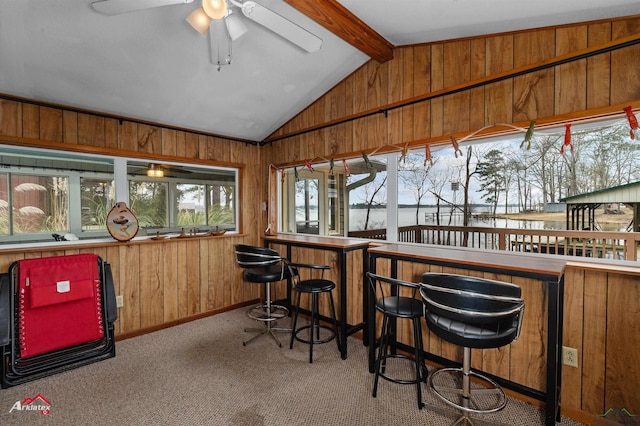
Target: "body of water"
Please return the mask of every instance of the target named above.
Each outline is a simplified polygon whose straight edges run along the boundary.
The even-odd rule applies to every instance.
[[[566,221],[521,220],[496,218],[496,219],[485,217],[492,210],[487,206],[477,206],[472,209],[472,217],[468,226],[477,227],[508,228],[517,229],[545,229],[566,230]],[[425,225],[437,225],[436,207],[421,207],[416,215],[416,207],[403,207],[398,209],[398,226]],[[367,212],[366,208],[357,208],[351,207],[349,211],[349,231],[363,231]],[[369,220],[367,229],[379,229],[386,228],[386,209],[371,209],[369,213]],[[444,226],[463,226],[463,219],[461,212],[457,211],[452,214],[448,209],[441,209],[439,225]],[[625,231],[625,226],[614,224],[608,224],[601,227],[603,231]],[[312,208],[310,224],[317,226],[317,212]],[[300,209],[297,213],[298,224],[304,223],[305,212]],[[518,213],[518,206],[509,206],[508,213]],[[501,214],[505,212],[505,206],[500,206],[496,213]]]
[[[468,226],[525,229],[565,229],[565,222],[552,222],[523,220],[501,219],[493,219],[480,216],[491,211],[489,207],[477,207],[472,210],[472,218]],[[437,225],[436,207],[421,207],[416,215],[416,208],[398,208],[398,226],[409,226],[417,224],[426,225]],[[349,212],[349,231],[363,230],[366,218],[367,209],[351,208]],[[440,226],[463,226],[463,215],[459,212],[450,213],[448,209],[440,209]],[[369,215],[369,222],[368,229],[386,228],[386,209],[371,209]],[[517,213],[519,208],[510,206],[508,213]],[[498,208],[497,213],[505,213],[505,207]]]

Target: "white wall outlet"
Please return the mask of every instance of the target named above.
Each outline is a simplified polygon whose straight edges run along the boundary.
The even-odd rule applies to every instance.
[[[124,302],[123,295],[117,295],[116,298],[116,305],[118,308],[123,307]]]
[[[567,366],[578,367],[578,354],[577,349],[563,346],[562,349],[562,363]]]

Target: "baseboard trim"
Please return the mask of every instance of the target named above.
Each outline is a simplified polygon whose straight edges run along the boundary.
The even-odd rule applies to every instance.
[[[212,316],[240,308],[249,306],[258,303],[259,299],[249,301],[240,303],[194,315],[152,326],[129,332],[118,334],[115,336],[116,341],[120,341],[154,332],[204,318]]]

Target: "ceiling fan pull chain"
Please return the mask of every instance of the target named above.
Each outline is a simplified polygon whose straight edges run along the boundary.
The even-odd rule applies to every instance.
[[[221,20],[215,20],[210,23],[209,34],[211,61],[216,67],[219,72],[222,66],[231,64],[232,55],[232,41],[225,23]]]

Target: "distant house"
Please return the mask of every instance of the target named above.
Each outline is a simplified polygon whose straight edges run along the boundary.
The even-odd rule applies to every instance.
[[[544,207],[544,212],[549,213],[565,212],[567,207],[566,203],[546,203]]]

